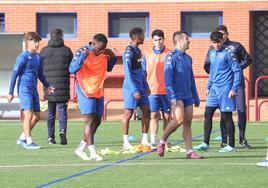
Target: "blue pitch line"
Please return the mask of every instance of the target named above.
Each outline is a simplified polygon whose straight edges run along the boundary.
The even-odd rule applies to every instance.
[[[70,176],[63,178],[62,178],[49,182],[48,183],[37,186],[34,188],[40,188],[48,186],[60,182],[73,178],[77,177],[82,175],[91,173],[101,169],[105,168],[119,164],[129,161],[137,159],[146,155],[150,154],[150,152],[146,152],[148,153],[143,153],[127,159],[121,160],[111,163],[105,165],[89,170],[74,174]]]
[[[37,188],[41,188],[54,184],[70,179],[87,174],[103,169],[109,167],[126,162],[137,159],[144,156],[152,153],[153,152],[149,152],[140,154],[137,155],[127,159],[121,160],[111,163],[105,165],[89,170],[74,174],[70,176],[63,178],[57,179],[53,181],[34,187]],[[192,138],[194,139],[199,138],[205,135],[202,134],[195,137]],[[213,134],[220,131],[218,130],[214,130],[210,133]],[[179,144],[185,142],[183,141],[179,141],[174,144]]]

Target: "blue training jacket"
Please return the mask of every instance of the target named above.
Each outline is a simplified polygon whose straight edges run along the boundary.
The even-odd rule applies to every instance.
[[[17,89],[19,94],[20,92],[24,92],[32,94],[36,94],[37,92],[37,80],[39,79],[43,84],[45,88],[49,87],[49,84],[45,78],[43,72],[43,65],[41,56],[37,53],[32,53],[27,50],[26,50],[17,56],[16,63],[15,63],[12,76],[11,79],[9,93],[11,95],[13,95],[17,77],[19,77],[18,81],[18,85]]]
[[[149,89],[148,82],[147,84],[146,76],[142,68],[141,61],[142,63],[142,58],[140,49],[137,46],[133,45],[129,45],[123,54],[123,63],[125,76],[123,84],[123,89],[126,89],[133,94],[139,92],[147,92]]]
[[[176,49],[171,52],[166,56],[165,61],[164,71],[167,93],[169,100],[193,99],[195,104],[199,104],[200,100],[197,91],[194,77],[192,67],[192,58],[187,54],[176,48]]]
[[[224,45],[220,50],[214,50],[214,49],[210,51],[210,62],[211,62],[209,78],[208,82],[207,87],[208,90],[212,89],[216,91],[228,91],[232,90],[236,92],[241,81],[242,73],[239,63],[235,54],[231,53],[224,49]]]
[[[224,43],[223,45],[225,46],[225,50],[227,50],[227,51],[235,54],[240,64],[240,67],[242,71],[242,76],[240,86],[244,88],[245,88],[245,83],[244,79],[243,70],[249,66],[252,62],[252,60],[250,56],[242,44],[238,42],[232,41],[231,42],[228,38]],[[204,65],[204,69],[209,75],[210,69],[210,64],[211,66],[210,57],[210,51],[214,50],[212,46],[210,46],[207,53]]]

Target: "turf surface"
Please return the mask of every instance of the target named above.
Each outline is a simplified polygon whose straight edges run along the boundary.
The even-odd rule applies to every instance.
[[[214,137],[219,136],[218,126],[218,122],[214,122],[214,132],[211,137],[211,150],[207,152],[199,152],[206,158],[202,160],[189,160],[185,159],[185,153],[165,153],[165,158],[159,158],[157,153],[135,154],[108,156],[104,156],[104,161],[100,162],[88,162],[82,161],[74,155],[74,150],[82,139],[83,122],[69,122],[68,127],[68,145],[62,147],[60,144],[52,145],[47,145],[47,133],[46,122],[43,121],[38,123],[33,132],[33,138],[38,144],[42,145],[42,149],[34,151],[29,151],[16,144],[16,140],[21,132],[21,123],[17,121],[0,121],[0,174],[1,187],[6,188],[21,187],[73,187],[79,188],[84,187],[152,187],[156,188],[169,187],[176,187],[219,188],[223,187],[232,188],[254,187],[259,188],[264,187],[268,188],[268,168],[261,168],[256,166],[256,162],[264,159],[266,154],[267,146],[267,142],[263,139],[268,136],[268,126],[267,122],[258,123],[252,122],[248,123],[247,132],[247,139],[254,148],[249,150],[241,148],[237,143],[238,152],[232,153],[218,153],[219,141],[214,141]],[[95,141],[98,150],[108,147],[113,150],[119,151],[122,147],[122,139],[120,122],[104,122],[97,133]],[[203,126],[202,122],[193,122],[192,126],[193,134],[193,146],[202,142]],[[132,144],[139,144],[141,127],[139,121],[131,121],[130,134],[138,139]],[[180,128],[169,138],[172,143],[184,147],[181,138],[181,130]],[[59,137],[57,133],[56,140],[59,144]]]

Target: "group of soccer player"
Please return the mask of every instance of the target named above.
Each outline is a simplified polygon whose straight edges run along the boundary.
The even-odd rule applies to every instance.
[[[186,52],[190,43],[188,33],[181,31],[174,32],[173,37],[174,50],[170,50],[165,45],[165,39],[164,32],[159,29],[153,31],[151,35],[153,42],[153,49],[142,53],[139,47],[144,41],[144,31],[137,27],[132,29],[129,34],[131,41],[123,54],[123,62],[125,75],[123,85],[124,113],[122,122],[123,132],[123,150],[131,150],[133,147],[129,141],[129,123],[135,109],[139,106],[142,112],[142,129],[141,144],[149,145],[152,149],[156,149],[160,157],[163,157],[168,138],[177,128],[183,125],[182,134],[186,149],[186,158],[191,159],[203,159],[201,155],[197,154],[194,150],[208,150],[212,125],[212,120],[215,110],[219,109],[221,113],[221,129],[222,141],[219,152],[235,152],[235,131],[232,112],[238,109],[239,143],[244,147],[250,149],[251,147],[245,138],[246,123],[245,86],[243,74],[243,70],[250,65],[251,59],[244,47],[239,43],[228,40],[228,31],[226,26],[222,25],[210,34],[211,46],[208,51],[204,67],[209,76],[206,93],[207,99],[205,111],[204,130],[204,142],[192,148],[192,137],[191,124],[193,116],[193,106],[199,107],[200,101],[195,82],[192,66],[192,59]],[[104,109],[104,90],[103,86],[107,71],[112,71],[117,59],[115,52],[107,47],[108,39],[104,34],[100,33],[94,36],[92,41],[77,50],[69,67],[69,73],[76,74],[77,82],[76,88],[80,110],[85,122],[83,139],[75,150],[75,154],[83,160],[89,160],[102,161],[102,157],[95,151],[94,136],[100,124]],[[24,115],[23,132],[17,142],[27,149],[38,149],[42,147],[33,142],[31,135],[31,131],[39,119],[40,108],[37,87],[37,79],[41,81],[49,94],[54,93],[57,88],[50,86],[43,74],[42,58],[37,52],[41,38],[34,32],[28,32],[25,36],[27,50],[18,55],[11,80],[8,101],[12,102],[16,78],[19,77],[18,86],[18,94]],[[157,146],[159,110],[162,114],[164,131]],[[148,139],[149,126],[151,130],[150,143]],[[90,156],[85,152],[88,148]]]

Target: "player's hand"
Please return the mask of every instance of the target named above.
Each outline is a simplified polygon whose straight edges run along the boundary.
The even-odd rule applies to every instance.
[[[81,54],[86,54],[84,55],[88,56],[89,52],[88,50],[84,49],[81,51]]]
[[[208,96],[209,94],[209,90],[207,89],[205,93],[205,96]]]
[[[137,93],[134,93],[134,98],[137,100],[139,100],[141,97],[139,92],[135,92]]]
[[[105,49],[103,53],[111,57],[112,58],[116,57],[115,56],[115,50],[113,50],[106,48],[108,49]]]
[[[12,99],[13,101],[14,96],[12,95],[8,95],[7,97],[8,103],[11,103]]]
[[[55,88],[51,86],[50,85],[47,89],[48,94],[50,94],[54,93],[55,89]]]
[[[235,96],[237,94],[232,90],[231,89],[228,95],[229,98],[231,98]]]

